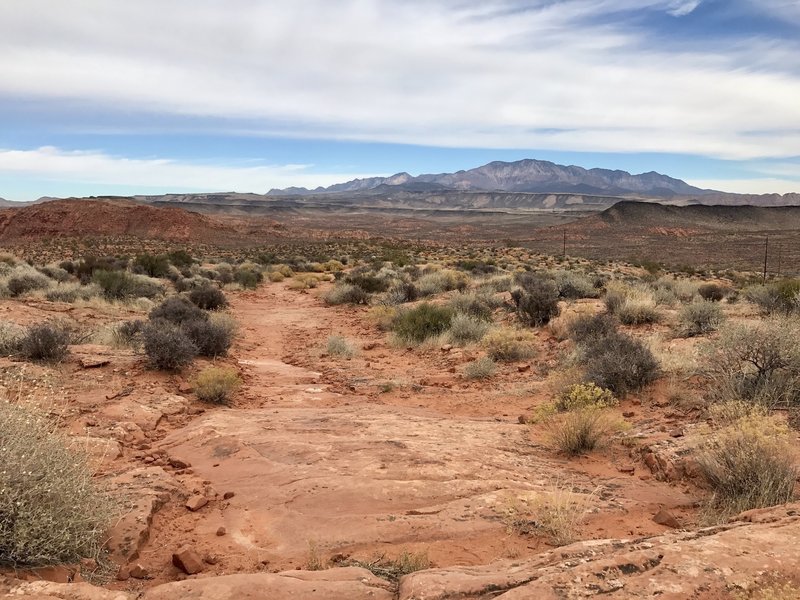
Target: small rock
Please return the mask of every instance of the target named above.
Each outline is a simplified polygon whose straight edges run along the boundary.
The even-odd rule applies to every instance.
[[[188,499],[185,506],[189,510],[193,512],[197,511],[203,507],[208,504],[208,499],[204,496],[199,494],[195,494]]]
[[[527,417],[524,415],[519,415],[518,418],[518,423],[523,425],[527,423]]]
[[[219,561],[219,559],[217,555],[216,555],[210,554],[212,555],[206,555],[203,559],[206,564],[212,565],[216,565]]]
[[[188,462],[175,457],[169,457],[168,462],[171,467],[178,469],[185,469],[191,467],[191,464]]]
[[[668,511],[664,509],[662,509],[653,517],[653,521],[658,524],[675,529],[679,529],[680,525],[676,518]]]
[[[224,492],[223,499],[227,500],[232,498],[235,496],[235,492],[231,491]]]
[[[367,351],[372,350],[377,347],[377,343],[375,342],[369,342],[363,345],[363,349]]]
[[[205,568],[202,560],[195,550],[185,545],[172,555],[172,564],[187,574],[192,575],[200,572]]]
[[[87,369],[92,368],[97,368],[108,365],[110,363],[110,359],[106,357],[98,356],[85,356],[80,358],[80,364],[82,367]]]
[[[670,432],[670,436],[674,438],[679,438],[684,436],[684,432],[682,429],[678,428],[679,429],[675,429]]]
[[[627,412],[623,412],[623,417],[626,418],[631,418],[636,416],[636,413],[632,411],[625,411]]]
[[[449,344],[446,344],[440,347],[442,352],[447,352],[451,351],[453,347]]]
[[[219,537],[225,536],[227,532],[226,528],[221,526],[217,529],[216,534]]]
[[[631,465],[623,465],[618,467],[618,471],[622,473],[633,475],[635,472],[635,466]]]
[[[127,566],[122,566],[118,571],[116,577],[117,581],[127,581],[130,577],[130,572]]]
[[[530,363],[525,365],[519,365],[518,368],[518,372],[523,373],[529,371],[530,371],[531,367]]]
[[[129,572],[130,576],[136,579],[150,579],[150,575],[146,568],[139,564],[136,564],[132,567],[131,567]]]
[[[194,388],[193,387],[190,383],[186,382],[181,382],[178,388],[179,392],[182,393],[192,393]]]

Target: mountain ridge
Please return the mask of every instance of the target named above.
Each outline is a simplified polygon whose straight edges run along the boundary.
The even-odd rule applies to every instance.
[[[270,190],[266,195],[307,195],[373,192],[378,189],[412,191],[452,191],[547,193],[573,193],[613,195],[645,194],[659,198],[717,193],[713,190],[703,190],[678,179],[652,171],[634,175],[626,171],[596,168],[588,169],[574,165],[561,165],[552,162],[533,159],[524,159],[512,162],[494,161],[475,168],[452,173],[422,174],[415,177],[404,171],[388,177],[374,177],[357,179],[312,190],[300,187]]]

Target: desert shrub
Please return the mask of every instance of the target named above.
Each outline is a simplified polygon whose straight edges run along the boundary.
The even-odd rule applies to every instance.
[[[642,342],[626,334],[617,332],[583,345],[582,350],[587,380],[609,390],[617,396],[623,396],[632,391],[637,391],[656,380],[660,371],[658,362],[650,349]]]
[[[209,367],[200,372],[193,382],[193,385],[196,396],[202,401],[217,404],[227,404],[231,396],[238,388],[241,384],[241,380],[236,371],[228,368]]]
[[[548,421],[548,429],[551,442],[556,449],[570,456],[575,456],[593,451],[606,443],[615,430],[616,424],[607,412],[597,407],[587,407],[555,415]]]
[[[492,358],[485,356],[468,363],[464,366],[464,376],[468,379],[485,379],[491,377],[496,372],[497,366],[495,362]]]
[[[595,492],[588,494],[576,492],[570,487],[559,484],[544,493],[537,493],[534,498],[521,500],[522,504],[514,506],[510,511],[510,527],[522,534],[545,534],[553,545],[562,546],[573,542],[579,538],[581,526],[592,509],[592,502]]]
[[[630,289],[625,298],[620,305],[618,305],[613,313],[619,320],[623,324],[631,326],[656,323],[660,320],[661,315],[656,306],[656,303],[652,293],[643,289]]]
[[[227,307],[228,303],[226,296],[219,288],[212,286],[207,286],[194,289],[189,292],[188,298],[193,304],[202,309],[207,310],[218,310]]]
[[[37,290],[48,288],[51,284],[51,280],[45,275],[33,270],[22,270],[18,268],[14,270],[6,282],[6,286],[10,296],[15,297]]]
[[[724,315],[717,301],[705,300],[697,300],[689,304],[684,305],[679,312],[678,318],[681,334],[687,337],[702,335],[715,331],[719,328],[724,319]]]
[[[653,298],[656,306],[664,306],[671,307],[675,305],[678,300],[678,298],[674,291],[670,288],[664,287],[656,287],[653,292]]]
[[[385,331],[391,330],[392,324],[398,313],[398,311],[395,307],[386,305],[379,305],[373,307],[369,310],[368,317],[380,330]]]
[[[226,355],[233,342],[235,330],[231,328],[230,323],[223,320],[213,319],[196,319],[184,321],[180,324],[180,328],[194,344],[199,355],[212,358]]]
[[[45,298],[50,301],[56,301],[69,303],[73,303],[80,300],[87,301],[103,295],[103,291],[98,285],[94,284],[81,285],[77,283],[62,283],[50,289],[45,292]]]
[[[351,358],[357,353],[354,344],[341,335],[332,335],[327,338],[326,349],[327,353],[331,356],[345,358]]]
[[[179,268],[188,267],[194,264],[194,259],[186,250],[180,249],[171,251],[166,254],[166,257],[169,263]]]
[[[150,320],[165,320],[178,325],[188,322],[208,320],[208,316],[206,312],[185,298],[179,297],[171,297],[166,299],[149,313]]]
[[[710,404],[708,407],[708,415],[716,426],[722,427],[734,424],[744,419],[768,418],[770,414],[770,410],[765,406],[760,404],[756,404],[742,400],[736,399]]]
[[[368,304],[370,298],[370,294],[366,292],[361,288],[357,286],[345,283],[338,283],[323,296],[324,301],[330,305],[353,304]]]
[[[122,347],[133,347],[137,346],[139,342],[146,323],[142,320],[137,319],[122,322],[115,325],[112,329],[112,338],[114,345]]]
[[[0,564],[16,566],[38,566],[77,563],[80,559],[94,557],[99,549],[102,535],[109,523],[111,514],[110,503],[98,487],[87,464],[86,457],[73,449],[66,438],[43,416],[23,406],[0,401],[0,525]]]
[[[708,358],[707,372],[713,384],[711,388],[712,399],[719,401],[738,399],[773,406],[780,404],[794,405],[800,403],[800,349],[796,343],[800,333],[800,326],[792,320],[774,318],[769,320],[752,324],[733,324],[722,328],[719,337],[705,347]]]
[[[512,298],[516,306],[517,314],[521,322],[531,326],[541,326],[546,324],[553,318],[559,315],[560,311],[558,303],[559,297],[555,283],[543,277],[527,273],[528,277],[519,279],[523,287],[512,292]]]
[[[94,274],[98,271],[117,271],[127,269],[128,263],[128,259],[109,257],[103,257],[87,256],[74,264],[74,273],[79,279],[82,284],[88,283],[94,278]]]
[[[744,295],[747,300],[758,306],[762,313],[767,315],[778,314],[788,314],[797,309],[798,305],[798,293],[800,293],[800,280],[794,279],[787,279],[764,285],[753,286],[744,290]]]
[[[497,276],[487,278],[480,281],[477,286],[477,291],[480,293],[491,293],[506,292],[511,290],[513,286],[513,281],[511,277],[507,275],[499,275]]]
[[[53,321],[43,322],[29,327],[19,342],[19,355],[28,360],[48,362],[57,362],[62,360],[67,356],[71,339],[71,331],[63,324]]]
[[[372,274],[355,272],[345,275],[344,282],[355,286],[368,293],[379,293],[387,291],[391,282],[386,279],[378,277]]]
[[[573,384],[558,395],[554,403],[554,408],[559,412],[565,412],[573,410],[579,410],[587,408],[606,408],[618,404],[618,401],[610,390],[602,388],[592,383]]]
[[[110,300],[117,300],[143,297],[152,299],[164,294],[163,284],[144,276],[131,274],[124,271],[116,271],[96,270],[93,274],[93,282],[101,288],[105,297]]]
[[[399,282],[391,287],[386,294],[385,303],[388,304],[393,305],[413,302],[418,299],[419,293],[415,285],[410,282]]]
[[[484,337],[482,341],[489,357],[495,360],[506,361],[524,360],[533,357],[536,353],[535,336],[531,333],[527,331],[508,328],[497,328],[487,333]]]
[[[162,319],[158,319],[148,323],[143,329],[142,335],[144,350],[152,367],[156,369],[168,371],[176,371],[191,363],[198,353],[198,349],[196,345],[180,327],[169,321]]]
[[[491,326],[485,321],[477,317],[462,313],[457,313],[453,316],[448,333],[449,338],[454,344],[463,345],[472,342],[480,341],[485,335]]]
[[[206,277],[198,275],[195,275],[190,277],[177,279],[174,283],[176,291],[181,292],[185,292],[200,289],[215,287],[215,285],[212,280]]]
[[[135,258],[132,265],[132,270],[136,273],[146,275],[150,277],[159,278],[165,277],[169,271],[170,262],[166,255],[153,255],[148,253],[144,253]]]
[[[607,312],[611,315],[615,315],[624,303],[627,297],[626,288],[619,285],[608,285],[603,301]]]
[[[697,291],[701,298],[707,301],[718,302],[722,300],[725,295],[725,291],[723,287],[717,284],[711,283],[707,283],[699,286]]]
[[[256,289],[263,280],[263,274],[260,267],[252,263],[243,263],[236,268],[233,274],[234,281],[246,289]]]
[[[54,281],[63,283],[70,280],[70,274],[66,270],[57,265],[46,265],[37,268],[38,271]]]
[[[25,333],[25,329],[13,323],[0,321],[0,356],[9,356],[17,354],[20,349],[20,343]]]
[[[285,280],[285,276],[281,272],[277,271],[270,271],[266,274],[269,281],[274,283],[281,282]]]
[[[491,321],[494,309],[501,306],[502,302],[493,296],[476,293],[462,292],[456,294],[448,300],[448,305],[456,311],[456,312],[471,316],[484,321]]]
[[[595,298],[599,297],[600,293],[590,278],[582,274],[570,271],[556,271],[552,275],[560,298],[567,299]]]
[[[454,316],[454,311],[448,307],[441,307],[425,302],[415,307],[399,312],[393,322],[392,329],[400,339],[407,342],[418,343],[441,334],[448,330]]]
[[[463,290],[467,288],[469,284],[469,277],[462,272],[448,269],[444,269],[430,273],[424,275],[417,280],[416,284],[420,297],[425,297],[453,290]]]
[[[792,500],[798,471],[795,465],[794,451],[785,425],[770,417],[751,416],[745,417],[718,431],[701,448],[697,457],[697,463],[702,474],[713,491],[711,505],[725,515],[732,515],[746,510],[783,504]]]
[[[569,337],[578,344],[590,344],[598,340],[617,333],[617,324],[613,317],[607,314],[599,314],[597,315],[591,315],[579,316],[569,325],[568,330]]]

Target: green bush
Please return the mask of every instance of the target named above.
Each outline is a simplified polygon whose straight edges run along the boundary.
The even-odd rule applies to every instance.
[[[159,319],[148,323],[143,329],[142,334],[144,349],[151,366],[156,369],[168,371],[176,371],[191,363],[198,353],[198,348],[182,329],[170,321]]]
[[[606,337],[617,333],[617,323],[609,314],[599,314],[597,315],[584,315],[576,317],[568,326],[568,334],[570,338],[578,344],[589,344]]]
[[[167,255],[153,255],[146,253],[137,256],[133,262],[132,268],[134,272],[156,278],[162,278],[168,275],[170,263]]]
[[[437,306],[426,302],[410,309],[399,312],[392,325],[393,330],[399,338],[406,341],[419,343],[443,333],[448,330],[454,316],[454,311],[450,308]]]
[[[74,450],[68,440],[43,416],[17,404],[0,401],[0,516],[0,564],[16,567],[74,564],[85,558],[94,558],[99,551],[104,533],[111,520],[111,504],[95,482],[84,455]]]

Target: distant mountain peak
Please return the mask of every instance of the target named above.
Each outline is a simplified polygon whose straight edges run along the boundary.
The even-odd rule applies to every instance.
[[[641,196],[665,198],[688,195],[700,195],[710,192],[692,186],[681,180],[652,171],[636,175],[625,171],[596,168],[588,169],[573,165],[567,166],[536,159],[525,159],[513,162],[494,161],[482,166],[452,173],[425,174],[414,177],[404,171],[388,177],[377,177],[358,179],[314,190],[303,188],[288,188],[284,190],[270,190],[269,195],[301,195],[335,193],[363,193],[375,190],[388,191],[392,188],[405,191],[447,191],[546,193],[589,193],[636,197]]]

